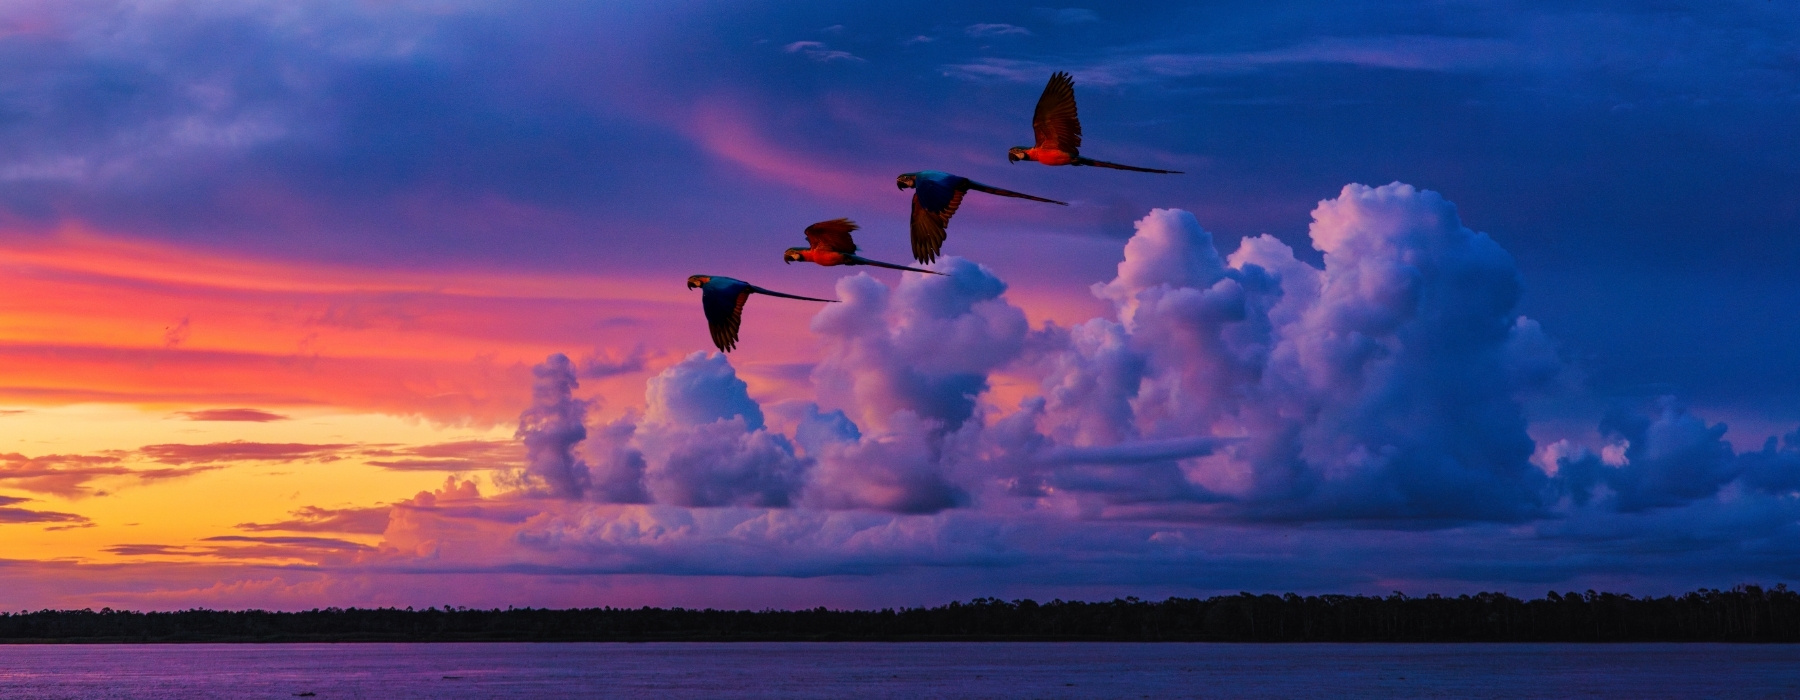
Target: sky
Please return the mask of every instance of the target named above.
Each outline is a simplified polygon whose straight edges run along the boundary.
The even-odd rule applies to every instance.
[[[1255,592],[1443,593],[1601,589],[1647,595],[1800,577],[1800,275],[1800,8],[1781,2],[1118,2],[1082,7],[1024,3],[648,2],[14,0],[0,5],[0,592],[0,609],[389,606],[887,607],[979,598],[1100,599]],[[850,216],[867,257],[906,263],[908,197],[892,177],[930,168],[1069,203],[1067,208],[971,193],[952,222],[938,275],[780,264],[810,222]],[[1161,175],[1007,162],[1047,77],[1073,74],[1089,157],[1185,173]],[[838,304],[755,297],[729,357],[712,348],[690,274],[724,275]]]

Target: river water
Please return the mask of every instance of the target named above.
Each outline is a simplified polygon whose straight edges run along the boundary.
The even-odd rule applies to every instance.
[[[740,697],[825,698],[1342,698],[1800,698],[1800,646],[1691,644],[1469,644],[1459,645],[1343,644],[911,643],[488,643],[484,644],[315,644],[35,645],[0,646],[0,698],[342,698],[399,699],[618,697],[701,698]]]

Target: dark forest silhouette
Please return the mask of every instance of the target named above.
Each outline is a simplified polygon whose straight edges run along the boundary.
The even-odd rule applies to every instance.
[[[65,610],[0,614],[0,641],[16,643],[75,642],[540,641],[839,641],[988,640],[1310,642],[1611,642],[1640,641],[1800,642],[1800,594],[1781,585],[1768,589],[1747,584],[1730,590],[1702,589],[1679,596],[1637,597],[1608,593],[1550,593],[1540,599],[1522,600],[1498,593],[1455,596],[1239,595],[1205,599],[1171,598],[1157,603],[1131,598],[1103,602],[970,600],[938,607],[855,611],[825,609],[744,611],[643,608],[535,609],[531,608],[321,609],[299,612],[189,610],[176,612]]]

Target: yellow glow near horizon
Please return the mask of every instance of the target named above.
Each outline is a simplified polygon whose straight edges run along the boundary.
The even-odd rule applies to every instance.
[[[106,494],[68,497],[28,491],[0,480],[0,494],[33,499],[17,507],[78,514],[91,520],[91,527],[62,528],[58,523],[8,525],[5,558],[120,560],[105,548],[123,544],[192,545],[207,537],[235,534],[280,534],[237,531],[238,523],[283,521],[292,510],[310,505],[330,508],[367,507],[393,502],[443,485],[446,471],[400,471],[371,466],[364,459],[346,458],[333,461],[303,460],[289,462],[250,460],[218,463],[219,468],[164,480],[143,481],[131,476],[102,476],[88,485]],[[288,411],[290,419],[263,423],[190,421],[173,411],[156,411],[113,405],[88,404],[50,408],[5,408],[0,415],[0,453],[17,453],[30,457],[127,451],[154,444],[206,444],[236,441],[270,443],[393,445],[408,446],[469,440],[511,440],[509,427],[459,428],[381,414],[336,414],[319,411]],[[316,533],[323,536],[374,544],[378,536]],[[173,466],[139,459],[128,464],[135,469]],[[465,472],[486,486],[486,476]]]

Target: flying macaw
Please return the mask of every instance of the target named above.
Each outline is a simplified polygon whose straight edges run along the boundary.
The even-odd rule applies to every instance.
[[[1182,172],[1124,165],[1082,157],[1078,153],[1082,138],[1071,76],[1065,72],[1056,72],[1051,76],[1037,104],[1033,118],[1035,147],[1014,147],[1009,150],[1008,157],[1010,162],[1029,160],[1052,166],[1068,165],[1091,166],[1150,173],[1177,174]]]
[[[917,188],[912,200],[911,229],[911,242],[915,259],[922,263],[931,263],[937,258],[947,234],[945,230],[949,220],[955,213],[966,191],[974,190],[996,195],[1019,198],[1062,205],[1067,203],[985,185],[966,178],[940,171],[926,170],[897,176],[896,182],[898,189]]]
[[[761,288],[733,278],[719,276],[693,275],[688,278],[687,285],[689,289],[700,288],[703,292],[703,308],[714,344],[723,352],[729,352],[734,349],[738,339],[744,306],[753,292],[777,297],[833,303],[837,301],[781,293]]]
[[[855,255],[858,248],[853,239],[851,232],[860,228],[847,217],[811,224],[804,230],[810,248],[797,247],[789,248],[784,252],[784,262],[806,261],[825,266],[850,265],[868,265],[892,269],[932,274],[944,274],[928,270],[872,260]]]

